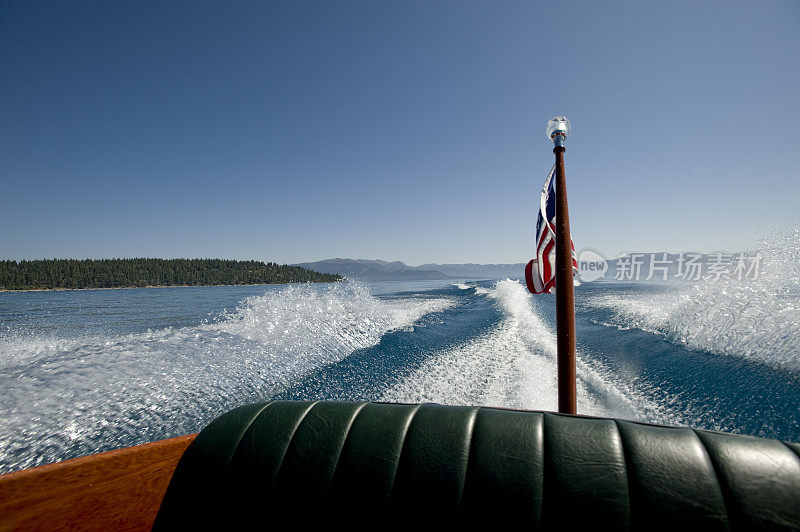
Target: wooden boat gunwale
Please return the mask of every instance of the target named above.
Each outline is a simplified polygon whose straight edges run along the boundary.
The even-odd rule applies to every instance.
[[[198,434],[191,434],[144,444],[66,460],[0,475],[0,531],[27,529],[67,529],[100,530],[106,529],[147,530],[151,528],[175,468],[185,450]]]

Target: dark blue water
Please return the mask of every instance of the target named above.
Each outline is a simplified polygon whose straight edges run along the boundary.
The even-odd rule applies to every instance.
[[[0,293],[0,472],[197,431],[217,415],[237,405],[272,399],[333,399],[476,404],[537,409],[555,409],[555,375],[554,296],[530,296],[518,281],[484,281],[228,287],[13,293]],[[751,287],[721,286],[677,287],[592,284],[576,288],[580,412],[715,429],[799,441],[800,367],[797,363],[798,333],[796,299],[772,297]],[[767,316],[777,315],[785,321],[769,322],[774,338],[762,330]]]

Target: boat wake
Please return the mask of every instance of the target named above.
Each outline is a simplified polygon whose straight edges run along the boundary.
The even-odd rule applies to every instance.
[[[481,405],[525,409],[557,411],[556,340],[554,332],[541,318],[542,310],[519,281],[507,280],[496,282],[495,288],[476,287],[476,294],[489,297],[504,315],[498,327],[464,344],[437,354],[415,369],[400,375],[380,400],[400,402],[432,402],[463,405]],[[577,360],[579,411],[584,414],[613,416],[641,420],[682,422],[649,398],[647,394],[620,380],[600,365],[579,352]]]
[[[371,295],[368,286],[350,282],[330,285],[295,285],[243,300],[236,309],[212,321],[188,327],[162,329],[133,334],[68,338],[31,336],[13,332],[0,338],[0,388],[3,392],[0,414],[4,437],[0,438],[0,473],[78,455],[193,432],[233,406],[270,397],[315,368],[341,360],[354,351],[376,345],[387,331],[411,328],[422,316],[448,308],[453,303],[446,298],[418,297],[379,299]]]
[[[693,286],[672,287],[657,293],[645,294],[639,293],[591,296],[582,304],[588,311],[603,310],[608,311],[608,317],[594,320],[598,323],[625,329],[635,328],[662,335],[672,342],[696,350],[739,357],[800,373],[800,231],[773,238],[762,252],[762,271],[757,279],[720,278],[702,280]]]

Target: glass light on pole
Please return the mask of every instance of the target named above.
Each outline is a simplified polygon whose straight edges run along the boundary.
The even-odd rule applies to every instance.
[[[571,132],[571,124],[566,116],[558,116],[549,120],[546,125],[546,131],[547,137],[551,139],[557,146],[561,146],[566,138]]]

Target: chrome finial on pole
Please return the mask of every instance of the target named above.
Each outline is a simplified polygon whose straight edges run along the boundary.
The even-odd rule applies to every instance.
[[[577,414],[575,349],[576,345],[575,332],[575,315],[573,273],[573,258],[569,218],[564,161],[565,141],[571,130],[571,122],[564,116],[556,116],[546,123],[546,133],[555,145],[553,150],[556,158],[556,215],[555,219],[556,231],[556,297],[557,319],[558,407],[560,413]]]
[[[571,131],[571,124],[566,116],[556,116],[548,121],[546,125],[546,131],[547,137],[553,141],[556,146],[563,146],[564,142]]]

